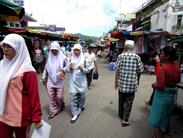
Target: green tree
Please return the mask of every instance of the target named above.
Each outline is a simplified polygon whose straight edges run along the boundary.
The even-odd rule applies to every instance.
[[[93,41],[90,37],[86,37],[86,40],[85,38],[86,45],[88,45],[92,43]]]

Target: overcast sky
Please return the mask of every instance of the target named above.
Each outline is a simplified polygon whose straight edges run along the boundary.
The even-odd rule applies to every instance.
[[[132,13],[144,3],[148,0],[24,0],[24,5],[25,9],[28,13],[32,13],[32,17],[36,19],[38,23],[32,23],[28,25],[50,24],[54,24],[58,26],[59,27],[65,27],[67,33],[81,33],[86,35],[95,36],[100,36],[104,33],[102,32],[107,32],[116,24],[115,22],[115,18],[118,17],[119,13]]]

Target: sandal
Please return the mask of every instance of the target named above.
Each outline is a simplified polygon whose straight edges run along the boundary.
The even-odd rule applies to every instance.
[[[59,111],[55,113],[51,113],[48,118],[49,119],[51,119],[55,117],[59,112]]]
[[[121,125],[123,126],[121,127],[126,127],[130,125],[129,122],[127,122],[123,121]]]

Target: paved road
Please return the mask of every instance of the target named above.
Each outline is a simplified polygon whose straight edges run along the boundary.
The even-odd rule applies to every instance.
[[[131,125],[128,127],[121,127],[120,121],[118,117],[118,98],[117,91],[114,90],[113,82],[114,82],[114,71],[108,71],[107,67],[108,63],[100,63],[100,68],[99,72],[100,76],[99,80],[92,82],[92,90],[87,92],[87,96],[86,109],[80,116],[76,123],[72,124],[70,122],[71,117],[70,110],[70,106],[68,90],[68,79],[69,75],[66,76],[65,91],[65,95],[66,109],[51,120],[47,120],[48,114],[48,99],[44,87],[40,84],[40,91],[43,113],[43,119],[52,125],[52,129],[51,133],[50,138],[149,138],[150,136],[151,129],[148,124],[148,114],[149,112],[147,107],[145,106],[144,101],[148,99],[150,95],[152,90],[151,83],[155,81],[155,77],[152,75],[142,75],[140,85],[134,101],[133,108],[131,113],[130,120]],[[174,138],[183,138],[183,119],[176,116],[173,120],[173,130]]]

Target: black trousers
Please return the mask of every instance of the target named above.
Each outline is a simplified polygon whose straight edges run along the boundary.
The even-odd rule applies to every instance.
[[[153,90],[153,91],[149,100],[149,105],[152,105],[154,97],[155,91],[154,87]]]
[[[92,81],[93,73],[93,69],[91,69],[89,73],[86,74],[87,80],[87,86],[90,87]]]
[[[129,118],[133,103],[135,95],[135,93],[123,93],[119,91],[118,90],[119,96],[119,102],[118,100],[119,104],[119,115],[120,119],[123,119],[124,121],[128,121],[128,117]]]

